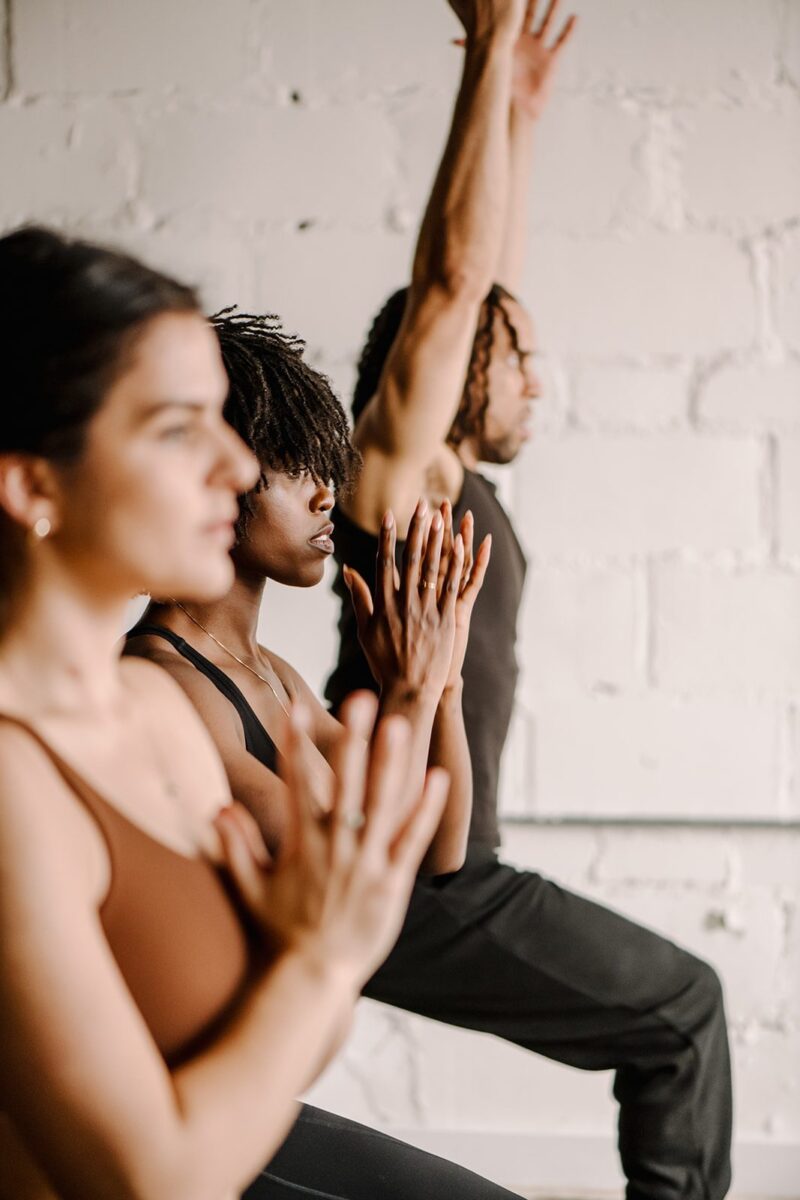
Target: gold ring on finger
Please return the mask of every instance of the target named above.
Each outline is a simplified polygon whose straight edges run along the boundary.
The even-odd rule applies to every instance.
[[[422,580],[422,589],[435,589],[437,585],[435,581]]]

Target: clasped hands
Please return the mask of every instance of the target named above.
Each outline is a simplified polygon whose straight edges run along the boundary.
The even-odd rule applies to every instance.
[[[437,704],[444,690],[459,683],[468,639],[472,611],[483,584],[491,552],[491,537],[485,537],[473,558],[474,521],[468,511],[454,536],[451,505],[447,500],[430,514],[425,499],[420,499],[411,521],[399,571],[396,564],[396,524],[391,510],[386,512],[381,527],[377,557],[374,597],[360,573],[346,566],[343,573],[354,607],[360,643],[383,696],[390,692],[404,695],[411,701],[424,700]]]

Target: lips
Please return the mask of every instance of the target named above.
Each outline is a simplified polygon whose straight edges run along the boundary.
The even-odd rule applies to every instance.
[[[334,548],[334,544],[331,536],[334,530],[334,524],[328,523],[318,531],[319,532],[309,539],[309,544],[316,549],[325,554],[331,554]]]

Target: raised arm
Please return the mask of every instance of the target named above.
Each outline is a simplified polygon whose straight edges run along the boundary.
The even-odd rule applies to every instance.
[[[572,33],[577,21],[574,15],[570,16],[554,38],[554,32],[559,0],[552,0],[537,29],[536,20],[537,0],[529,0],[522,28],[514,50],[511,104],[509,119],[509,148],[510,154],[508,200],[502,245],[495,280],[514,294],[518,290],[524,264],[529,224],[529,198],[535,129],[550,97],[556,68],[561,53]]]
[[[522,20],[524,0],[450,0],[465,27],[465,61],[449,135],[422,224],[414,258],[411,285],[401,327],[390,352],[376,394],[356,426],[355,439],[365,461],[356,493],[346,505],[359,524],[376,531],[386,508],[392,507],[403,536],[420,492],[423,473],[444,442],[460,401],[479,309],[496,270],[506,214],[508,179],[508,118],[512,73],[512,52]]]

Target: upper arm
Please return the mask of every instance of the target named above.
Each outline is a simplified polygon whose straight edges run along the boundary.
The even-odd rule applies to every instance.
[[[417,501],[424,472],[445,443],[462,398],[482,297],[469,290],[450,290],[439,285],[419,284],[410,289],[402,324],[388,356],[377,391],[356,425],[354,440],[364,459],[356,496],[348,500],[347,506],[358,523],[375,528],[385,508],[393,507],[399,527],[404,527]]]
[[[164,1176],[164,1166],[174,1152],[179,1123],[168,1070],[122,978],[103,933],[80,849],[76,844],[75,799],[43,753],[21,730],[0,729],[0,971],[0,1097],[15,1127],[64,1199],[147,1194],[154,1189],[143,1181]]]
[[[303,678],[289,663],[272,652],[268,652],[270,661],[276,673],[292,698],[300,699],[309,713],[311,722],[311,739],[325,759],[329,760],[332,749],[341,732],[341,724],[323,705]]]

